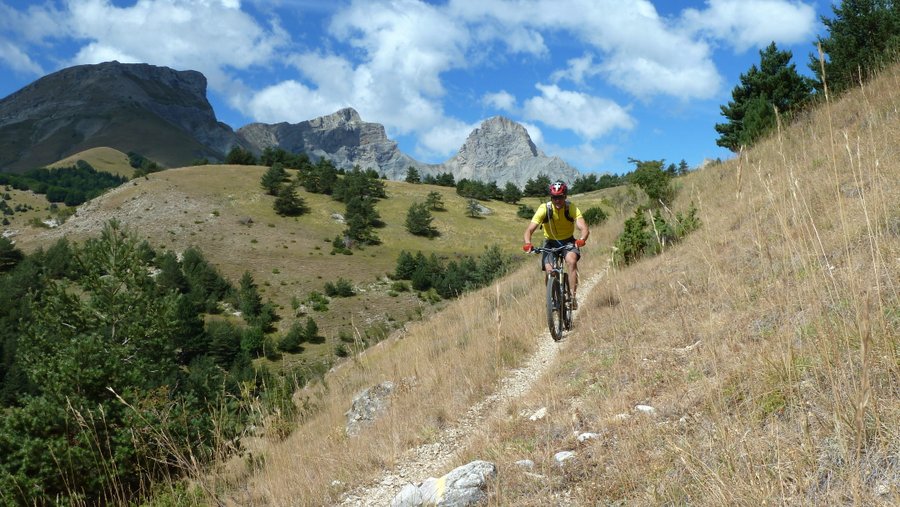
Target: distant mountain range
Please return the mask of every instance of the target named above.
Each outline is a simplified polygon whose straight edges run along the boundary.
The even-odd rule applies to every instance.
[[[308,153],[312,159],[327,158],[341,168],[372,168],[392,180],[404,179],[409,167],[415,167],[423,176],[449,172],[458,180],[465,178],[502,184],[510,181],[521,187],[529,180],[542,174],[572,182],[578,175],[578,170],[556,157],[548,157],[536,148],[524,126],[500,116],[487,120],[471,133],[457,154],[442,164],[427,164],[416,160],[399,150],[397,143],[387,137],[383,125],[363,121],[354,109],[346,108],[329,115],[297,123],[252,123],[235,130],[218,120],[206,96],[207,80],[201,73],[142,64],[105,63],[70,67],[45,76],[0,101],[0,171],[17,172],[43,166],[90,148],[109,147],[125,152],[137,152],[167,167],[186,166],[197,160],[222,161],[232,147],[239,146],[258,154],[268,147],[277,147],[292,153]]]

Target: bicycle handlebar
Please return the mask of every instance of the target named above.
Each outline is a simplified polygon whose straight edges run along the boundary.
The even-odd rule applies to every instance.
[[[544,252],[551,253],[558,253],[567,250],[571,250],[575,248],[574,244],[568,243],[561,246],[555,247],[540,247],[534,246],[529,253],[540,253]]]

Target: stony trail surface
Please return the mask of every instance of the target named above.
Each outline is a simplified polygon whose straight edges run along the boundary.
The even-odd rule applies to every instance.
[[[554,342],[548,330],[544,330],[538,338],[539,347],[522,367],[511,371],[501,380],[499,389],[471,407],[456,425],[444,429],[434,442],[427,443],[408,450],[400,457],[394,468],[384,471],[373,481],[346,494],[338,505],[342,507],[362,507],[389,506],[394,498],[407,483],[419,484],[430,477],[437,477],[445,473],[457,453],[467,447],[476,433],[492,415],[500,414],[510,402],[526,393],[553,363],[563,342]],[[580,284],[579,301],[583,302],[596,284],[606,273],[601,271]],[[579,310],[575,310],[576,319]]]

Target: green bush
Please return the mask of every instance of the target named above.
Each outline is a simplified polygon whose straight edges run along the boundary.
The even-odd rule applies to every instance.
[[[624,230],[615,243],[616,253],[616,258],[626,264],[631,264],[643,256],[647,247],[651,245],[652,237],[652,233],[649,229],[649,224],[644,215],[644,209],[639,207],[635,211],[634,215],[625,221]]]
[[[283,335],[278,342],[278,349],[283,352],[291,353],[298,352],[301,344],[305,339],[305,329],[299,322],[295,322],[288,331],[288,332]]]
[[[438,230],[432,225],[433,217],[427,204],[415,202],[408,208],[405,224],[407,230],[410,234],[432,238],[439,235]]]
[[[517,216],[525,219],[531,219],[535,213],[535,209],[525,204],[518,204]]]
[[[318,292],[314,291],[309,294],[307,301],[310,303],[314,311],[320,312],[324,312],[328,311],[328,305],[329,301],[326,296]]]
[[[410,291],[410,287],[408,282],[403,281],[396,281],[391,284],[391,290],[398,292],[406,292]]]
[[[700,219],[697,215],[698,211],[693,201],[691,202],[690,207],[686,215],[682,215],[682,212],[676,212],[676,221],[675,232],[678,238],[681,238],[694,231],[700,228],[702,224]]]
[[[591,207],[586,210],[582,213],[583,217],[588,225],[597,225],[603,223],[608,217],[606,213],[601,208],[597,207]]]
[[[325,294],[330,297],[350,297],[356,295],[351,282],[340,277],[335,283],[330,282],[326,282],[324,289],[325,289]]]

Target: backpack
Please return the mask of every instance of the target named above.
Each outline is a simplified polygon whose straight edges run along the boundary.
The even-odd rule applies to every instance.
[[[551,202],[546,202],[547,212],[544,217],[542,223],[541,221],[541,226],[549,222],[553,209]],[[565,204],[564,213],[565,218],[570,222],[574,222],[574,219],[570,216],[569,209],[570,205],[570,201],[566,200]]]

